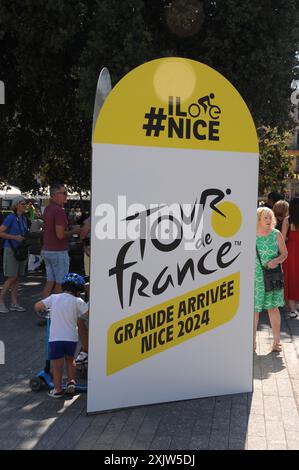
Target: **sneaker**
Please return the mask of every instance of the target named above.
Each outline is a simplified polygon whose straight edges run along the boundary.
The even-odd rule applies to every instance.
[[[0,304],[0,313],[9,313],[9,309],[4,305],[6,304]]]
[[[296,318],[298,314],[298,312],[296,311],[291,311],[289,315],[290,318]]]
[[[66,386],[65,393],[67,394],[71,394],[71,395],[75,394],[75,387],[76,389],[75,381],[73,380],[69,382],[68,382]]]
[[[64,392],[62,390],[58,392],[55,388],[53,389],[52,389],[48,392],[48,396],[52,398],[62,398],[64,394]]]
[[[78,354],[78,355],[76,359],[75,360],[75,364],[77,365],[86,364],[88,361],[88,354],[86,352],[82,351]]]
[[[18,304],[12,304],[10,307],[10,311],[25,312],[26,310],[27,309],[23,307]]]

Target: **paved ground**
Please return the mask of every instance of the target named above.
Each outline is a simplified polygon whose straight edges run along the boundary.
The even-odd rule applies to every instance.
[[[282,319],[282,336],[283,352],[279,354],[270,353],[271,335],[267,317],[263,315],[258,334],[258,349],[254,359],[254,392],[228,396],[208,398],[115,411],[91,416],[86,415],[86,396],[82,395],[69,400],[55,400],[48,398],[45,391],[34,393],[29,389],[28,381],[43,365],[44,329],[36,326],[36,317],[31,306],[39,296],[44,281],[43,273],[28,274],[21,286],[21,302],[28,307],[27,312],[19,313],[0,314],[0,338],[6,345],[6,365],[0,365],[0,449],[135,449],[167,450],[224,449],[299,449],[299,362],[299,320]]]

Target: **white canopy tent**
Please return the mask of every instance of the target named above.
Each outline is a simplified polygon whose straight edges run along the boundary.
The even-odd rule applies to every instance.
[[[12,185],[5,185],[0,183],[0,199],[0,208],[6,209],[10,207],[12,200],[18,195],[22,194],[21,190],[17,187]],[[39,202],[42,207],[47,205],[49,201],[49,188],[42,194],[36,194],[32,192],[24,192],[23,196],[29,199],[34,199]],[[72,192],[67,188],[68,192],[68,200],[75,200],[80,201],[80,197],[78,193]],[[91,193],[87,192],[83,194],[83,200],[90,200],[90,194]]]
[[[10,205],[12,200],[17,196],[21,194],[21,192],[19,188],[15,186],[11,185],[7,185],[3,186],[1,184],[2,189],[0,189],[0,200],[2,204],[2,208],[8,208]]]

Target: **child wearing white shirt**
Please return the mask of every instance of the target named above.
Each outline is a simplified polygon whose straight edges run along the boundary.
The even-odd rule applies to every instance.
[[[50,309],[50,317],[51,321],[48,347],[49,353],[48,359],[51,360],[53,367],[53,376],[54,388],[47,394],[51,397],[56,398],[61,398],[64,393],[61,386],[62,380],[64,361],[66,361],[67,371],[67,384],[65,393],[71,394],[75,394],[75,376],[74,357],[78,340],[77,322],[79,317],[88,311],[88,306],[79,295],[84,290],[85,282],[81,276],[75,273],[69,273],[63,278],[62,289],[64,291],[60,294],[53,294],[35,304],[35,310],[38,312],[46,309]]]

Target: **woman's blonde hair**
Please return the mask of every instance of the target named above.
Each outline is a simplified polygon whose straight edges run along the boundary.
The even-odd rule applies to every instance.
[[[273,210],[275,217],[285,217],[288,215],[289,209],[289,203],[285,200],[278,200],[273,206]]]
[[[258,225],[263,215],[263,214],[267,214],[271,216],[272,220],[271,226],[272,230],[276,225],[277,222],[274,214],[273,210],[267,207],[259,207],[257,210],[257,225]]]

